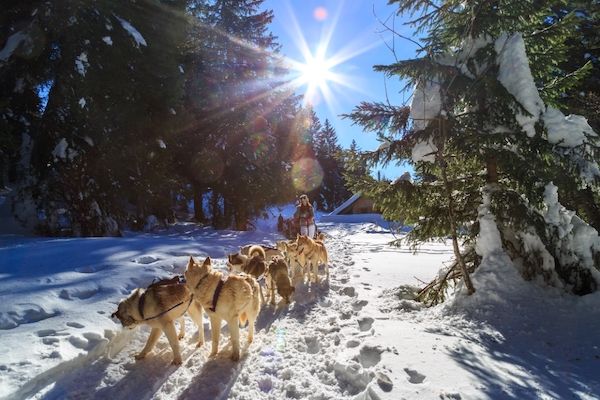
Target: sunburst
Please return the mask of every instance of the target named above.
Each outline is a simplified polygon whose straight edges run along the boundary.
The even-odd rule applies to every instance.
[[[337,24],[337,15],[326,25],[328,29],[324,34],[318,44],[311,49],[308,44],[301,28],[288,2],[288,12],[289,21],[285,20],[287,29],[301,55],[302,60],[296,60],[290,57],[286,57],[291,67],[290,73],[291,83],[298,91],[304,95],[304,101],[314,106],[324,101],[331,110],[337,101],[333,92],[342,93],[346,90],[350,90],[365,94],[367,94],[364,88],[352,83],[357,81],[356,77],[339,72],[343,67],[343,63],[381,44],[377,42],[365,45],[360,45],[356,42],[350,42],[338,51],[331,55],[331,43]]]

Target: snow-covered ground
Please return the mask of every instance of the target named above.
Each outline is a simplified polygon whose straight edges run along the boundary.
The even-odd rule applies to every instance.
[[[217,269],[226,272],[226,255],[251,242],[272,245],[283,237],[275,230],[275,219],[258,223],[258,230],[250,232],[216,231],[181,222],[167,231],[158,226],[154,233],[129,234],[123,238],[55,239],[0,235],[0,399],[284,399],[600,399],[600,293],[578,298],[553,288],[522,280],[512,266],[500,257],[493,259],[472,276],[477,292],[470,297],[459,292],[445,304],[428,310],[400,297],[401,285],[419,285],[432,279],[442,265],[453,257],[450,244],[430,243],[416,255],[406,249],[386,246],[394,238],[388,230],[373,224],[319,223],[319,228],[329,236],[330,276],[318,284],[297,281],[291,305],[263,305],[257,322],[254,343],[246,346],[246,328],[242,329],[242,359],[237,363],[230,360],[229,334],[224,326],[219,355],[210,359],[210,328],[206,317],[204,323],[207,344],[197,350],[197,329],[189,319],[182,344],[183,366],[171,366],[172,352],[164,335],[148,358],[138,361],[132,357],[143,348],[150,329],[123,330],[119,322],[111,317],[119,301],[137,287],[146,287],[153,279],[182,274],[190,254],[198,258],[210,256]]]

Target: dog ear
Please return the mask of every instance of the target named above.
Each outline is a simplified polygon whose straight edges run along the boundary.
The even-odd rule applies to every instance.
[[[194,260],[192,255],[191,254],[189,262],[186,268],[187,269],[188,269],[194,264]]]
[[[208,255],[206,259],[205,259],[203,264],[206,264],[211,265],[211,260],[209,256]]]

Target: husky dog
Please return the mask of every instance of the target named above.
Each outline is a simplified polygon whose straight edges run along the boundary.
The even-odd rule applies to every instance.
[[[300,275],[304,276],[305,274],[302,266],[298,262],[297,243],[294,241],[277,241],[276,245],[279,250],[284,253],[285,261],[291,270],[291,277],[292,279],[296,278],[296,264],[300,265]]]
[[[240,254],[228,254],[228,260],[229,272],[236,271],[245,273],[245,274],[253,276],[256,280],[266,276],[268,272],[268,264],[266,260],[266,253],[262,246],[258,245],[252,245],[249,250],[248,255]],[[260,292],[262,302],[265,302],[262,286]]]
[[[298,262],[306,268],[308,272],[310,281],[310,267],[309,262],[313,267],[313,281],[318,283],[318,272],[319,260],[324,262],[327,276],[329,276],[328,261],[328,255],[324,243],[318,240],[312,239],[306,235],[298,235],[297,238],[297,255],[296,255]]]
[[[283,257],[283,253],[279,248],[275,248],[262,245],[254,245],[250,244],[245,246],[239,246],[239,254],[249,256],[253,254],[249,251],[255,246],[260,246],[264,250],[265,254],[264,258],[269,261],[273,256]]]
[[[230,358],[234,361],[239,361],[239,321],[244,325],[248,319],[248,343],[252,343],[254,332],[254,325],[260,309],[261,303],[259,292],[261,290],[260,286],[252,276],[229,275],[225,280],[222,273],[213,269],[209,256],[202,263],[190,258],[184,274],[189,290],[195,295],[195,299],[204,309],[210,319],[212,338],[212,348],[210,356],[217,355],[220,337],[221,320],[225,320],[230,331],[232,347],[232,354]]]
[[[269,270],[266,279],[266,283],[268,291],[267,295],[271,297],[271,304],[275,304],[275,288],[277,289],[277,293],[285,300],[288,305],[291,301],[291,294],[295,291],[295,287],[293,286],[288,274],[288,267],[284,260],[278,257],[273,257],[271,262],[269,264]]]
[[[198,348],[204,344],[203,313],[200,304],[195,301],[192,293],[184,283],[178,283],[177,277],[169,281],[163,281],[150,285],[147,289],[137,288],[126,298],[119,303],[117,311],[110,316],[118,318],[124,327],[132,329],[139,325],[149,325],[152,329],[143,351],[134,357],[138,360],[142,359],[153,349],[163,331],[166,335],[173,351],[174,357],[172,364],[179,365],[183,363],[178,340],[183,339],[185,332],[185,322],[183,315],[186,311],[198,327],[199,333]],[[180,332],[178,336],[174,323],[177,319],[180,324]]]

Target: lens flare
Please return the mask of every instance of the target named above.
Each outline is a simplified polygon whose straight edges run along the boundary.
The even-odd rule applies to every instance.
[[[285,329],[279,329],[277,335],[276,347],[281,353],[285,348],[285,335],[286,333]]]
[[[319,21],[323,21],[327,18],[328,14],[327,9],[323,7],[318,7],[314,10],[313,14],[314,18]]]
[[[271,154],[274,149],[270,142],[268,135],[264,132],[257,132],[252,134],[250,138],[250,142],[252,149],[253,153],[253,157],[250,157],[250,161],[255,165],[260,165],[271,161]]]
[[[304,158],[295,162],[292,168],[292,180],[295,188],[301,191],[308,192],[317,189],[321,184],[324,176],[323,170],[318,161],[311,158]]]

